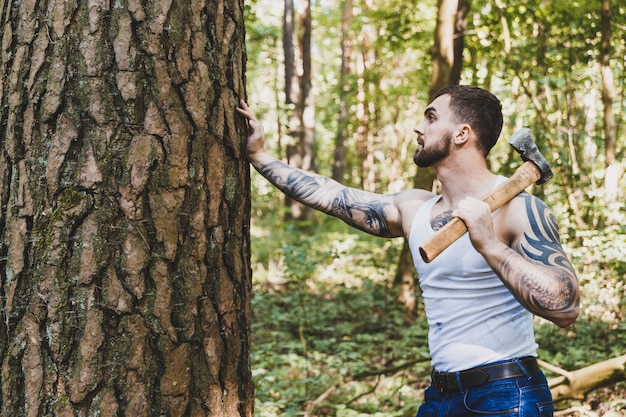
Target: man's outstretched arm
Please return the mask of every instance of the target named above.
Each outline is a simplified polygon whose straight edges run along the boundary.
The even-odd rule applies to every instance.
[[[289,166],[266,152],[263,127],[243,100],[237,111],[248,119],[249,135],[247,145],[248,157],[255,169],[282,192],[303,204],[338,218],[350,225],[368,233],[382,237],[398,237],[403,235],[399,211],[395,204],[396,195],[382,195],[368,192],[344,186],[328,177],[305,171]]]

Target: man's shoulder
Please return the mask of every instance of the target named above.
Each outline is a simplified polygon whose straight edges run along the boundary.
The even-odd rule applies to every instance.
[[[532,207],[537,207],[541,210],[549,210],[549,208],[545,202],[540,198],[528,192],[524,191],[520,193],[515,197],[511,201],[511,205],[517,210],[525,212],[529,210],[533,210]]]
[[[552,213],[550,209],[542,199],[527,192],[522,192],[502,207],[499,213],[494,217],[494,221],[501,237],[506,236],[506,240],[511,241],[528,232],[533,229],[533,224],[536,224],[538,218],[543,218],[547,219],[552,217]]]
[[[411,224],[415,216],[420,208],[424,203],[437,196],[436,194],[422,189],[408,189],[396,194],[394,198],[396,206],[401,217],[404,232],[407,236]]]
[[[408,189],[397,193],[394,196],[394,200],[399,209],[403,208],[407,209],[411,207],[416,206],[419,208],[423,203],[437,196],[436,194],[422,189]]]

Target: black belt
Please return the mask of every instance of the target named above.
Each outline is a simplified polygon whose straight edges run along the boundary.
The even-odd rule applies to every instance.
[[[527,357],[516,360],[512,360],[495,364],[482,366],[463,371],[455,372],[444,372],[432,371],[432,381],[435,388],[439,393],[452,393],[459,392],[465,389],[480,386],[487,382],[523,376],[540,371],[536,358],[532,357]]]

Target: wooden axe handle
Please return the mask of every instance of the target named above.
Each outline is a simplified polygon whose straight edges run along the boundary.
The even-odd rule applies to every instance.
[[[541,175],[540,171],[534,163],[530,161],[526,161],[523,165],[519,167],[511,177],[481,199],[489,204],[491,212],[492,212],[514,198],[515,196],[540,179]],[[455,217],[418,248],[422,259],[427,263],[431,261],[464,234],[467,230],[465,223],[460,219]]]

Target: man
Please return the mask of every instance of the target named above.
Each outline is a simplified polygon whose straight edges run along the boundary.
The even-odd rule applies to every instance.
[[[480,198],[506,179],[488,170],[486,157],[500,135],[503,119],[500,101],[488,91],[472,86],[450,86],[439,91],[424,113],[424,118],[415,128],[418,144],[413,161],[420,167],[433,167],[441,184],[441,196],[425,190],[412,189],[389,195],[380,195],[346,187],[326,177],[290,167],[265,152],[263,127],[243,101],[239,111],[249,122],[248,156],[255,168],[285,194],[309,206],[336,217],[361,230],[382,237],[406,237],[410,244],[424,299],[429,326],[429,346],[433,364],[432,384],[425,392],[425,400],[418,412],[417,417],[434,416],[489,415],[552,416],[552,400],[544,376],[537,366],[532,314],[538,315],[562,327],[570,325],[579,314],[579,288],[575,273],[561,246],[556,222],[549,208],[539,199],[524,192],[493,213]],[[454,217],[459,217],[467,226],[468,232],[428,264],[421,260],[418,249],[422,242]]]

